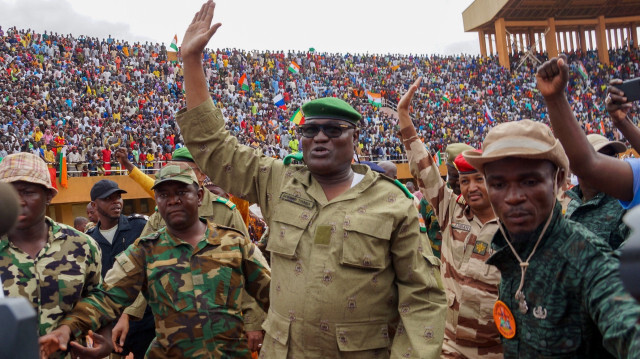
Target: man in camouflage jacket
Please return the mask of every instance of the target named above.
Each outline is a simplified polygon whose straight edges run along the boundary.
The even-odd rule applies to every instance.
[[[193,170],[186,164],[166,165],[158,172],[154,188],[159,211],[167,225],[163,230],[138,240],[117,258],[116,263],[105,279],[104,285],[79,303],[69,315],[60,322],[61,326],[49,335],[41,338],[41,350],[47,354],[64,347],[71,334],[77,337],[88,330],[98,328],[114,318],[142,292],[152,309],[156,325],[156,338],[146,354],[152,358],[250,358],[244,331],[239,299],[243,287],[263,308],[267,310],[270,273],[254,256],[256,248],[252,242],[235,229],[219,226],[197,217],[197,211],[203,194]]]

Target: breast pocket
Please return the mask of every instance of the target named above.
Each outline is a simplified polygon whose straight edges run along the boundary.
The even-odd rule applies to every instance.
[[[193,308],[193,285],[189,272],[177,266],[177,258],[173,258],[168,260],[151,263],[148,267],[148,274],[149,292],[160,306],[166,306],[176,311],[181,311]]]
[[[281,203],[273,216],[272,225],[269,230],[269,238],[266,250],[272,253],[286,258],[293,259],[297,257],[296,250],[303,234],[307,228],[312,215],[313,214],[302,207],[287,203]]]
[[[548,306],[544,305],[530,306],[525,322],[527,327],[527,331],[521,331],[522,340],[533,347],[541,358],[558,358],[573,357],[581,344],[582,334],[579,317],[575,315],[576,320],[571,320],[572,314],[565,301],[565,308],[562,307],[563,300],[558,300],[552,305]]]
[[[237,250],[231,250],[229,251],[215,251],[206,257],[206,262],[202,262],[202,268],[201,273],[193,275],[194,286],[203,285],[203,291],[214,291],[214,303],[219,306],[224,306],[236,309],[241,291],[244,286],[244,279],[241,268],[242,258],[242,253]]]
[[[341,264],[347,266],[368,269],[381,269],[386,267],[390,263],[389,250],[390,239],[393,225],[390,220],[381,217],[367,216],[352,216],[346,215],[343,226],[343,243]]]

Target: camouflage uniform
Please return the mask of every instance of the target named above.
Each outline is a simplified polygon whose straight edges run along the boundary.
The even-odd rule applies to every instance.
[[[249,234],[240,213],[235,208],[235,204],[228,200],[214,194],[207,189],[203,187],[204,195],[202,200],[202,204],[198,209],[198,215],[206,219],[211,222],[227,227],[233,228],[241,232],[249,239]],[[266,314],[258,305],[252,297],[247,295],[243,289],[242,309],[245,325],[245,331],[256,331],[261,330],[261,326],[266,318]],[[150,216],[144,228],[140,237],[144,237],[157,231],[166,226],[165,222],[157,211]],[[140,296],[138,300],[129,308],[124,312],[136,318],[139,318],[144,310],[146,303],[143,296]],[[268,268],[266,259],[261,263]],[[261,253],[257,253],[261,259],[262,257]]]
[[[496,267],[487,265],[486,261],[492,253],[491,244],[494,235],[498,228],[497,219],[493,219],[483,224],[470,210],[462,196],[456,196],[441,178],[438,168],[433,162],[423,143],[416,137],[413,127],[402,128],[402,137],[410,140],[404,142],[412,176],[417,179],[418,185],[424,196],[432,205],[442,229],[442,275],[447,297],[448,306],[442,357],[495,358],[502,358],[502,350],[499,333],[495,326],[493,318],[493,306],[498,296],[498,288],[500,281],[500,274]]]
[[[578,184],[570,190],[565,192],[571,200],[568,205],[565,215],[568,218],[583,225],[599,237],[605,240],[614,250],[619,248],[629,235],[629,228],[623,223],[622,218],[627,212],[620,204],[618,200],[601,192],[587,202],[583,203],[582,198],[582,192]]]
[[[441,229],[435,213],[430,203],[424,198],[422,198],[419,203],[419,212],[425,222],[425,225],[427,229],[427,235],[433,252],[436,257],[441,258],[441,254],[442,236]]]
[[[561,206],[556,204],[551,222],[528,267],[523,290],[528,308],[527,314],[522,314],[514,297],[521,279],[521,271],[518,263],[501,233],[497,233],[493,242],[496,252],[487,262],[499,268],[502,274],[502,281],[500,285],[500,299],[510,308],[516,323],[515,338],[502,340],[506,358],[613,358],[612,353],[619,358],[640,358],[637,343],[640,339],[640,307],[624,289],[618,273],[619,261],[612,256],[611,250],[605,242],[580,224],[565,219],[561,214]],[[512,243],[521,258],[527,258],[535,245],[535,240]],[[531,237],[537,238],[545,224],[541,224]]]
[[[39,329],[39,335],[47,334],[57,327],[64,314],[70,312],[76,302],[101,283],[101,261],[99,248],[93,239],[69,226],[57,223],[46,216],[45,221],[49,227],[48,242],[35,259],[12,244],[6,235],[0,238],[0,275],[5,293],[10,297],[24,297],[28,299],[38,315]],[[64,356],[60,353],[58,357]]]
[[[403,356],[407,358],[434,358],[439,356],[444,328],[444,298],[438,272],[439,261],[432,253],[420,229],[417,210],[396,185],[362,165],[354,165],[352,170],[365,176],[356,186],[329,202],[306,166],[286,166],[280,161],[263,156],[259,152],[237,144],[237,140],[224,130],[224,120],[219,109],[215,109],[211,100],[190,111],[177,114],[180,128],[196,162],[218,185],[241,198],[260,205],[270,232],[268,244],[274,276],[271,294],[271,308],[263,328],[267,330],[260,358],[386,358]],[[389,331],[399,321],[395,337]]]
[[[76,337],[90,329],[95,330],[114,318],[142,292],[152,308],[156,325],[156,338],[146,354],[151,358],[250,358],[246,340],[242,335],[244,331],[242,315],[237,302],[244,287],[263,307],[268,308],[268,296],[270,273],[254,256],[256,247],[238,231],[206,222],[208,227],[204,237],[195,248],[180,240],[169,235],[164,228],[154,234],[141,238],[119,255],[112,269],[105,278],[103,286],[81,301],[60,324],[69,325]]]

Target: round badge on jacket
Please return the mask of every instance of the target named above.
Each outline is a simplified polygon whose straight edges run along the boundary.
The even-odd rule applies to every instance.
[[[504,302],[498,300],[494,305],[493,310],[493,316],[495,324],[497,328],[501,335],[508,339],[514,338],[516,331],[516,324],[515,319],[512,313],[508,307]]]

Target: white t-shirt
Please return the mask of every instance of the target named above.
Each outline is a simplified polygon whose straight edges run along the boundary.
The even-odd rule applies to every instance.
[[[105,230],[100,229],[100,232],[105,239],[111,244],[113,243],[113,240],[116,232],[118,228],[117,224],[116,226],[112,227],[111,229]]]

